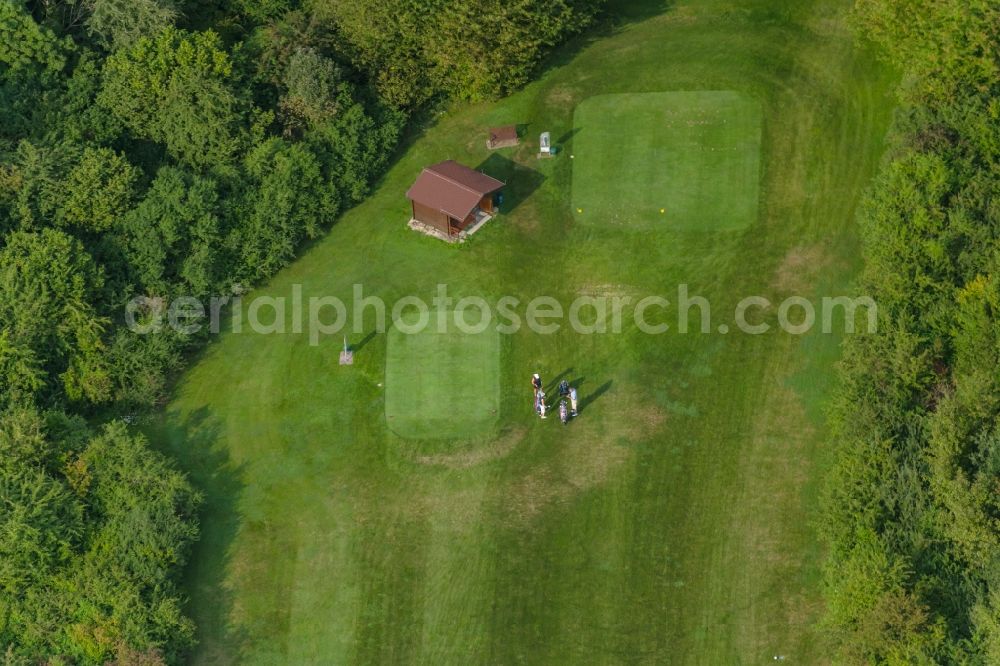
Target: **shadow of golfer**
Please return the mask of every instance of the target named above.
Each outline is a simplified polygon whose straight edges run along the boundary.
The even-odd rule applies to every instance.
[[[551,380],[543,390],[547,395],[554,395],[558,388],[559,382],[567,377],[571,373],[573,372],[573,368],[569,367],[562,371]]]
[[[612,385],[612,381],[610,380],[600,386],[593,392],[580,400],[578,407],[578,412],[582,413],[586,408],[597,400],[608,391],[609,391]]]

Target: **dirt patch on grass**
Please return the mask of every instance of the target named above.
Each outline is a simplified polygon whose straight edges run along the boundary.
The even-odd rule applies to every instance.
[[[541,229],[540,218],[537,207],[534,202],[529,200],[521,203],[518,207],[517,213],[509,216],[501,218],[503,224],[510,224],[523,231],[531,233],[536,233]]]
[[[575,103],[578,95],[578,91],[570,86],[563,85],[559,85],[552,88],[546,98],[547,105],[568,108],[572,107]]]
[[[461,452],[418,456],[413,462],[423,465],[453,469],[465,469],[504,458],[510,454],[525,437],[527,431],[523,428],[514,428],[502,434],[496,439],[484,446]]]
[[[436,531],[444,531],[457,534],[470,532],[483,523],[485,489],[481,487],[453,488],[442,484],[413,490],[408,495],[413,499],[403,509],[403,515],[416,522],[425,523]]]
[[[584,285],[577,289],[577,295],[595,298],[633,298],[639,294],[640,290],[632,285],[622,284],[596,284]]]
[[[633,436],[639,439],[650,436],[657,430],[661,428],[667,421],[667,414],[663,409],[653,406],[647,406],[636,413],[636,426],[632,432]]]
[[[819,244],[812,245],[801,245],[791,248],[787,253],[777,269],[771,283],[771,287],[779,293],[801,295],[811,291],[814,287],[818,276],[831,264],[831,260]]]
[[[631,462],[635,455],[634,445],[649,438],[666,423],[668,416],[659,406],[638,400],[639,392],[624,391],[616,397],[616,401],[593,405],[587,411],[593,413],[600,409],[606,411],[602,418],[598,413],[588,420],[586,412],[565,427],[566,437],[560,449],[553,457],[518,480],[514,481],[501,492],[501,500],[512,523],[523,526],[544,512],[568,503],[584,492],[610,482],[616,472]],[[615,410],[613,404],[630,404],[630,410]]]

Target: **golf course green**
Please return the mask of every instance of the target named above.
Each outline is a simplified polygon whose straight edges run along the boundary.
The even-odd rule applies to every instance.
[[[554,53],[535,81],[500,102],[458,105],[415,128],[374,192],[255,295],[335,296],[350,304],[355,284],[389,304],[411,295],[430,303],[442,283],[454,299],[549,296],[566,305],[579,296],[639,299],[657,293],[676,303],[678,284],[711,302],[711,330],[679,333],[671,309],[651,308],[647,319],[671,324],[666,334],[644,334],[626,311],[620,332],[580,334],[565,322],[554,332],[404,335],[390,324],[380,332],[373,308],[347,338],[356,351],[353,366],[339,366],[342,333],[311,344],[308,333],[224,333],[209,344],[180,379],[162,416],[148,428],[152,442],[175,457],[206,496],[200,535],[186,576],[189,610],[199,629],[196,664],[550,664],[588,663],[757,664],[785,654],[791,664],[822,663],[827,652],[813,628],[821,610],[818,538],[814,529],[819,479],[828,461],[823,418],[841,342],[840,335],[741,334],[732,327],[734,305],[744,297],[847,295],[860,261],[854,217],[857,204],[879,161],[892,111],[892,75],[855,41],[847,25],[850,1],[681,0],[622,4],[619,21],[590,31]],[[451,245],[407,229],[411,209],[405,193],[423,167],[447,159],[482,169],[507,183],[500,215],[463,243]],[[549,393],[564,378],[580,391],[580,416],[567,426],[533,414],[530,378],[539,371]],[[516,123],[525,127],[520,146],[490,152],[485,147],[487,127]],[[549,130],[557,156],[538,159],[538,134]],[[777,313],[763,308],[756,317],[773,324]]]

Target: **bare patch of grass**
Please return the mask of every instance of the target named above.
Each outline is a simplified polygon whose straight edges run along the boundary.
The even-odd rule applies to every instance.
[[[612,298],[617,297],[621,298],[630,297],[634,298],[641,293],[637,287],[626,284],[621,284],[608,283],[604,284],[591,284],[582,286],[576,290],[579,296],[587,296],[595,298]]]
[[[579,494],[608,483],[616,472],[632,460],[635,452],[631,445],[648,439],[667,422],[667,415],[659,406],[640,400],[638,391],[623,390],[617,399],[633,406],[626,410],[613,410],[607,405],[593,405],[590,410],[604,409],[604,414],[589,418],[584,413],[564,428],[566,432],[565,442],[555,456],[506,488],[501,495],[512,522],[520,524],[530,521],[546,511],[568,503]]]
[[[775,272],[770,286],[778,292],[786,294],[803,294],[812,290],[818,277],[830,266],[831,260],[820,245],[798,245],[789,250]]]
[[[527,431],[523,428],[513,428],[483,447],[461,452],[419,456],[414,461],[422,465],[452,469],[466,469],[486,463],[501,459],[509,455],[520,443],[524,438]]]
[[[547,104],[552,106],[569,109],[575,104],[579,93],[572,87],[565,85],[557,85],[552,88],[546,98]]]

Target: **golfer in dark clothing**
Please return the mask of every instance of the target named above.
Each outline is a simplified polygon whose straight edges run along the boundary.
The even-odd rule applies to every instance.
[[[532,378],[532,384],[533,388],[536,393],[542,389],[542,381],[539,374],[535,373]]]

